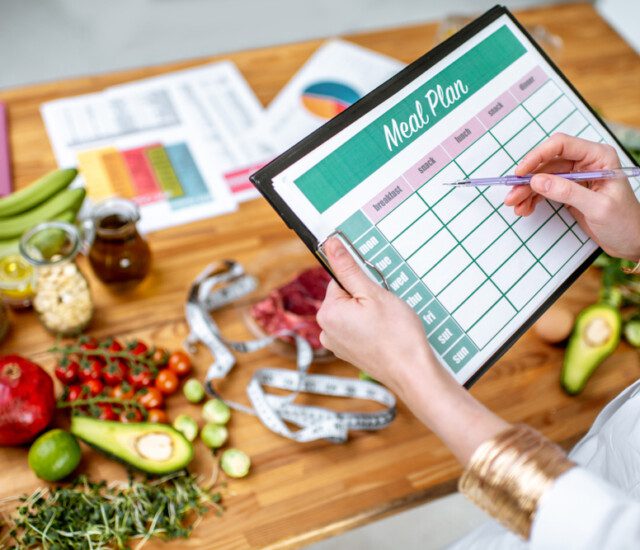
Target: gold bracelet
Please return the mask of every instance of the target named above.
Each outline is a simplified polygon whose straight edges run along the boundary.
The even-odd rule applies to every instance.
[[[525,539],[528,539],[539,499],[551,486],[556,478],[575,465],[566,455],[562,449],[538,432],[523,424],[517,424],[505,430],[479,446],[474,453],[459,482],[459,491],[486,512],[499,521],[506,527]]]
[[[640,259],[635,265],[635,266],[631,268],[627,267],[622,267],[622,271],[626,274],[636,274],[640,273]]]

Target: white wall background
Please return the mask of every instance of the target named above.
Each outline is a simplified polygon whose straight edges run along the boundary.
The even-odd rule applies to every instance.
[[[4,87],[164,62],[274,44],[345,33],[434,20],[451,13],[481,13],[500,0],[153,0],[0,0],[0,87]],[[512,9],[553,2],[553,0],[502,0]]]

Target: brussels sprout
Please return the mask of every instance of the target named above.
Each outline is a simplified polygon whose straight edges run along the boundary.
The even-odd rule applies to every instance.
[[[198,427],[197,423],[193,418],[186,414],[181,414],[176,417],[173,423],[173,427],[177,430],[182,433],[187,440],[191,442],[194,441],[198,433]]]
[[[191,378],[185,382],[183,388],[183,392],[188,401],[195,403],[199,403],[203,399],[205,395],[205,391],[203,386],[201,382],[194,378]]]
[[[201,431],[200,436],[206,446],[213,449],[218,448],[224,445],[228,438],[228,429],[224,426],[213,423],[207,423]]]
[[[625,338],[629,344],[635,347],[640,347],[640,318],[635,317],[627,321],[624,327],[623,331]]]
[[[229,421],[231,414],[230,408],[221,399],[210,399],[205,404],[203,408],[203,417],[207,422],[221,425],[225,424]]]
[[[224,450],[220,460],[220,464],[223,471],[229,476],[235,478],[240,478],[244,477],[248,474],[251,464],[250,458],[244,452],[234,448]]]

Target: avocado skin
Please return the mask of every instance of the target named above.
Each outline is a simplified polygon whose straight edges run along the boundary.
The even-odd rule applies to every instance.
[[[622,326],[622,318],[617,308],[605,303],[598,303],[584,309],[578,316],[565,353],[561,377],[561,384],[564,390],[570,395],[576,395],[582,392],[592,374],[603,361],[613,353],[619,344]],[[611,333],[605,342],[596,346],[590,345],[585,341],[584,332],[589,323],[598,318],[604,319],[611,329]]]
[[[153,475],[163,475],[184,469],[191,461],[194,455],[193,446],[181,433],[168,425],[142,422],[138,423],[124,423],[100,420],[94,418],[81,416],[72,416],[70,432],[84,442],[105,455],[137,470]],[[174,455],[171,459],[163,461],[157,461],[135,455],[132,451],[133,445],[123,444],[143,436],[154,433],[161,433],[169,435],[172,439],[174,448]]]

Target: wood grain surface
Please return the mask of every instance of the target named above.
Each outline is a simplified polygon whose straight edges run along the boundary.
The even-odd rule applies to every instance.
[[[207,516],[182,548],[279,548],[300,546],[454,491],[461,469],[446,448],[401,405],[394,425],[377,434],[357,433],[344,446],[323,442],[299,445],[270,433],[253,417],[235,413],[231,421],[231,443],[251,455],[254,467],[248,479],[231,481],[225,491],[226,512],[223,517]],[[79,262],[90,279],[97,309],[90,333],[97,336],[141,337],[171,348],[179,347],[186,334],[183,306],[189,283],[205,265],[216,259],[235,258],[263,277],[263,289],[273,283],[274,273],[293,272],[313,260],[263,200],[256,200],[240,206],[239,212],[151,234],[150,241],[154,255],[153,274],[137,289],[127,294],[114,294],[92,278],[88,264]],[[530,331],[472,388],[472,394],[511,422],[526,422],[566,447],[584,434],[604,404],[640,375],[639,355],[625,344],[601,367],[580,397],[569,397],[560,390],[558,379],[563,350],[544,345]],[[0,99],[8,104],[15,183],[21,187],[56,166],[39,112],[39,105],[46,100],[101,90],[105,87],[219,59],[233,60],[265,106],[322,42],[315,41],[263,49],[0,91]],[[640,126],[640,57],[585,3],[520,12],[520,20],[528,25],[540,24],[563,39],[564,47],[552,57],[590,103],[610,119]],[[419,25],[345,37],[358,44],[409,63],[434,46],[436,24]],[[0,351],[26,354],[51,369],[55,359],[47,350],[54,342],[30,312],[13,314],[13,329]],[[31,491],[41,484],[27,467],[26,448],[0,448],[0,497]],[[245,402],[245,387],[254,369],[268,365],[294,368],[292,361],[269,350],[241,357],[238,366],[220,388],[225,396]],[[560,300],[575,311],[596,300],[599,284],[598,273],[592,270],[580,278]],[[125,479],[124,467],[86,450],[81,469],[95,479]],[[242,308],[231,308],[215,316],[228,337],[248,337],[242,318]],[[355,368],[335,361],[313,366],[314,371],[355,376]],[[200,445],[193,470],[209,476],[214,460]],[[308,402],[351,409],[368,408],[369,404],[307,397]],[[170,417],[184,411],[198,416],[198,408],[175,396],[169,403]],[[199,375],[203,375],[211,358],[203,350],[193,358]],[[166,547],[161,542],[147,547]]]

